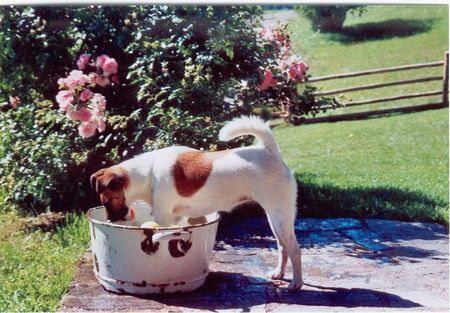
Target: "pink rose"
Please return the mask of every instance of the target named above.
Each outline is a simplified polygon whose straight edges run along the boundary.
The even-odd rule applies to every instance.
[[[79,134],[84,138],[88,138],[93,136],[94,135],[96,130],[96,126],[94,123],[90,122],[83,122],[79,125],[78,130]]]
[[[65,84],[69,89],[73,89],[77,86],[81,86],[82,88],[85,84],[89,83],[89,79],[87,75],[83,74],[83,72],[78,70],[72,70],[69,74],[69,76],[64,80]]]
[[[300,61],[299,65],[300,67],[300,69],[303,74],[304,76],[309,68],[308,64],[303,61]]]
[[[276,31],[273,31],[273,37],[274,37],[273,41],[275,41],[277,45],[281,45],[286,39],[286,37],[284,33],[278,30],[274,30]]]
[[[106,59],[102,66],[102,68],[106,75],[115,74],[117,73],[118,65],[117,61],[113,58],[110,58]]]
[[[114,75],[111,77],[111,81],[114,83],[118,84],[119,83],[119,79],[118,75]]]
[[[88,64],[90,59],[90,55],[88,54],[81,54],[78,60],[77,61],[77,65],[78,69],[83,70],[85,69]]]
[[[297,65],[292,65],[288,70],[288,78],[292,80],[296,80],[298,75],[301,75],[301,73],[298,68]]]
[[[88,89],[84,89],[81,93],[80,96],[80,100],[83,102],[85,102],[92,98],[93,94],[93,92]]]
[[[264,73],[264,78],[263,82],[257,87],[261,90],[266,90],[270,87],[276,86],[277,81],[275,77],[274,79],[272,72],[270,70],[266,70]]]
[[[60,107],[61,111],[66,112],[70,110],[71,110],[72,107],[70,103],[62,103],[64,104],[59,104],[59,109]]]
[[[288,71],[288,78],[292,80],[294,80],[298,82],[302,80],[304,76],[305,76],[308,69],[308,65],[303,61],[298,62],[300,63],[292,63],[292,64]]]
[[[97,124],[99,132],[103,132],[106,128],[106,120],[104,116],[102,116],[97,119]]]
[[[98,68],[102,68],[106,60],[109,59],[109,56],[105,54],[102,55],[96,58],[95,66]]]
[[[108,78],[101,75],[97,75],[96,78],[96,84],[101,85],[99,86],[104,87],[110,84],[110,80]]]
[[[65,85],[67,88],[72,89],[76,87],[78,83],[78,81],[72,77],[67,77],[64,81]]]
[[[90,110],[86,108],[82,108],[77,111],[73,112],[73,116],[72,114],[73,119],[78,120],[79,120],[82,122],[88,122],[91,120],[92,114]]]
[[[60,89],[66,87],[65,84],[65,79],[63,78],[59,78],[57,82]]]
[[[68,90],[62,90],[61,92],[60,90],[56,96],[56,100],[59,105],[59,106],[63,111],[67,111],[70,107],[72,103],[73,99],[73,95],[72,91]]]
[[[99,75],[93,72],[91,74],[90,72],[88,76],[89,84],[96,84],[97,76],[99,76]]]
[[[101,111],[105,110],[106,106],[106,100],[104,96],[98,93],[95,93],[92,98],[93,106],[95,110]]]
[[[272,41],[274,40],[274,36],[273,32],[270,28],[266,28],[266,29],[261,30],[259,34],[261,38],[268,41]]]
[[[17,96],[9,96],[9,101],[11,106],[15,109],[17,109],[17,108],[20,103],[20,98]]]
[[[106,77],[102,75],[100,75],[96,73],[90,73],[88,77],[90,84],[96,84],[101,86],[104,87],[110,84],[110,80]]]
[[[104,108],[99,107],[99,106],[94,103],[91,103],[90,110],[91,108],[91,112],[93,115],[92,119],[95,120],[96,120],[101,117],[104,116]]]
[[[110,80],[106,77],[102,75],[100,75],[96,73],[90,73],[88,77],[91,84],[95,84],[104,87],[110,84]]]
[[[74,115],[74,111],[70,108],[66,110],[66,117],[71,120],[73,121],[77,120],[76,119]]]

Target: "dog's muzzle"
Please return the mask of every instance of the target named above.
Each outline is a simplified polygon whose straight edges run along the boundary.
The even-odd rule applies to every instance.
[[[122,221],[126,221],[126,217],[128,213],[128,207],[125,207],[119,210],[111,210],[106,206],[105,205],[107,212],[107,219],[111,222]]]

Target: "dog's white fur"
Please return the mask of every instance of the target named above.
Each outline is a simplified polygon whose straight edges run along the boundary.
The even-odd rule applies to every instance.
[[[271,228],[277,240],[279,252],[278,263],[272,278],[279,279],[283,277],[288,257],[292,261],[294,275],[288,289],[294,290],[302,287],[301,258],[301,252],[295,236],[294,225],[296,213],[296,195],[297,191],[296,182],[291,172],[283,162],[280,153],[269,126],[257,117],[240,117],[230,122],[221,129],[219,136],[220,140],[227,141],[243,135],[254,135],[260,143],[252,146],[234,149],[213,161],[213,168],[204,186],[189,197],[180,196],[177,192],[172,174],[172,169],[179,154],[196,150],[186,147],[179,146],[166,148],[142,154],[132,159],[123,162],[119,165],[128,172],[130,183],[125,191],[125,201],[129,208],[135,200],[144,200],[152,206],[152,214],[156,222],[161,225],[169,225],[174,223],[177,217],[173,212],[173,208],[177,207],[176,214],[182,216],[197,217],[209,214],[216,211],[230,211],[239,203],[239,199],[251,199],[259,203],[266,211]]]

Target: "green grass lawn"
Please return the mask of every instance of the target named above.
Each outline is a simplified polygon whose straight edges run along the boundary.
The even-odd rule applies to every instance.
[[[316,124],[300,126],[276,126],[274,132],[288,166],[294,171],[299,183],[300,216],[316,216],[325,217],[336,216],[371,217],[389,218],[413,221],[431,221],[448,225],[448,108],[431,111],[358,121]]]
[[[12,213],[0,215],[0,312],[56,311],[63,295],[68,288],[73,276],[76,264],[87,247],[89,239],[87,221],[83,216],[71,215],[67,216],[63,226],[59,227],[53,232],[46,232],[38,230],[27,230],[27,225],[16,215]]]
[[[309,21],[302,16],[289,21],[289,29],[292,33],[293,50],[303,56],[310,66],[310,73],[313,77],[334,74],[410,64],[439,61],[443,60],[444,53],[448,50],[448,6],[444,5],[369,5],[365,14],[360,17],[356,15],[348,14],[344,26],[344,32],[339,34],[325,33],[317,33],[312,30]],[[322,82],[315,84],[323,90],[328,90],[370,84],[423,77],[442,75],[443,68],[431,68],[366,76]],[[442,81],[430,82],[376,89],[358,92],[346,93],[341,102],[363,99],[370,99],[421,92],[442,90]],[[403,106],[436,102],[442,101],[440,95],[426,98],[420,98],[365,105],[340,109],[339,111],[329,111],[325,115],[386,108],[396,106]]]

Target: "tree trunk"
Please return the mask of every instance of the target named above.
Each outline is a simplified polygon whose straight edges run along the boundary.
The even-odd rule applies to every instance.
[[[339,13],[334,15],[323,17],[321,18],[320,23],[320,30],[323,32],[337,32],[341,31],[346,17],[346,13],[344,11],[343,13]]]

